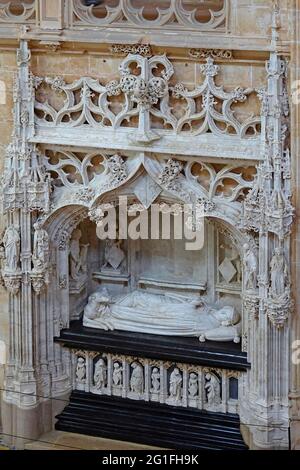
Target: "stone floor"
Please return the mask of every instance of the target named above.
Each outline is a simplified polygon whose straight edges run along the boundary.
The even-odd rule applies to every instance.
[[[9,450],[8,448],[3,445],[2,437],[1,434],[1,430],[0,433],[0,452],[5,450]]]
[[[44,435],[37,441],[30,442],[25,445],[25,450],[154,450],[159,448],[120,441],[116,441],[77,434],[69,433],[58,431],[53,431]]]

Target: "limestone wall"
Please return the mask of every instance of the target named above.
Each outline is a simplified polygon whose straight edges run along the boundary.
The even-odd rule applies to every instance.
[[[13,76],[17,69],[15,48],[11,50],[0,50],[0,127],[0,171],[2,174],[6,146],[8,145],[11,139],[11,135],[13,128],[13,116],[12,112],[13,108]],[[7,348],[9,333],[8,302],[8,297],[6,291],[0,286],[0,389],[3,388],[3,363],[5,359],[5,349]],[[0,234],[5,229],[6,219],[1,214],[0,219]]]

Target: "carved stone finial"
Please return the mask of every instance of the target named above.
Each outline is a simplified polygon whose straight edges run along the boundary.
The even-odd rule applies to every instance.
[[[279,0],[273,0],[272,5],[272,22],[271,26],[272,34],[272,45],[275,49],[276,47],[280,37],[279,32],[280,28],[281,30],[280,10]]]

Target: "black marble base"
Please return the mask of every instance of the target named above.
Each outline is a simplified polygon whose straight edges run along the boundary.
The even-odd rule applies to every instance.
[[[217,413],[210,413],[196,410],[172,407],[159,404],[142,402],[114,397],[98,396],[82,392],[74,391],[71,396],[70,403],[57,418],[56,429],[63,431],[83,434],[156,446],[171,449],[202,450],[248,450],[241,436],[239,417],[235,415],[229,415]]]
[[[55,338],[55,341],[62,344],[67,347],[71,348],[128,355],[133,356],[192,364],[243,371],[245,371],[251,366],[247,361],[247,354],[240,351],[240,345],[230,342],[226,343],[212,342],[200,343],[197,338],[192,338],[170,337],[119,331],[107,332],[90,328],[83,327],[81,321],[76,321],[71,324],[71,328],[66,330],[62,330],[60,338]]]

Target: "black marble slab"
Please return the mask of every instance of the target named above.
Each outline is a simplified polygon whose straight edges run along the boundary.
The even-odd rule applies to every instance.
[[[208,450],[247,450],[240,431],[240,421],[238,416],[218,413],[211,413],[204,411],[168,406],[156,403],[148,403],[115,397],[101,396],[78,391],[74,391],[71,396],[69,404],[57,418],[56,429],[63,431],[77,433],[150,445],[171,449]]]
[[[69,348],[82,349],[92,351],[107,352],[117,354],[121,354],[146,358],[163,360],[220,368],[231,369],[241,371],[245,371],[252,366],[247,360],[247,354],[240,351],[240,345],[232,342],[210,342],[200,343],[197,338],[192,338],[170,337],[120,331],[105,331],[84,327],[81,321],[76,321],[71,323],[71,327],[61,331],[61,335],[55,341]]]

